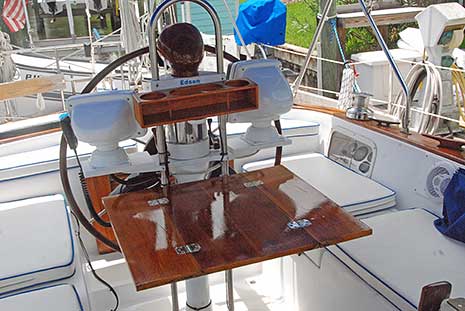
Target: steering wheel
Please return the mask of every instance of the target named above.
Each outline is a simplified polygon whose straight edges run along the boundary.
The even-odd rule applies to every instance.
[[[59,161],[61,182],[67,199],[73,213],[88,232],[108,247],[116,251],[120,252],[119,245],[110,240],[95,228],[93,226],[81,210],[74,196],[70,185],[67,162],[67,143],[64,134],[62,134],[60,145],[60,152]],[[123,65],[127,62],[133,59],[149,53],[149,47],[145,47],[122,56],[108,65],[96,75],[92,79],[84,88],[80,94],[84,94],[92,92],[103,79],[117,68]],[[232,63],[240,60],[233,55],[223,51],[223,57]],[[152,137],[146,145],[146,150],[149,152],[155,152],[155,147],[154,140]],[[204,49],[206,52],[216,54],[216,48],[205,44]]]

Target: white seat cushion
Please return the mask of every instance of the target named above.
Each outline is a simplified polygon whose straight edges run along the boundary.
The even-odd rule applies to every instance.
[[[0,182],[12,180],[19,178],[38,174],[48,172],[58,171],[59,155],[59,145],[60,133],[54,133],[54,134],[37,137],[28,141],[14,142],[2,145],[0,145]],[[80,142],[77,150],[80,157],[81,161],[85,161],[96,148],[85,143]],[[136,148],[135,141],[127,140],[120,143],[120,146],[124,147],[127,152],[133,152]],[[77,167],[74,152],[68,149],[68,168]]]
[[[301,136],[314,136],[319,134],[319,123],[315,122],[292,119],[284,115],[280,120],[282,129],[284,134],[288,137],[292,137],[296,135]],[[247,130],[251,123],[227,123],[227,128],[228,136],[235,136],[245,134]],[[218,122],[215,120],[212,124],[212,128],[218,127]]]
[[[0,295],[11,291],[73,276],[75,270],[74,259],[74,246],[70,218],[63,198],[61,195],[42,197],[0,204]]]
[[[82,311],[84,310],[76,290],[72,285],[63,284],[35,290],[0,298],[0,310],[11,311]]]
[[[422,287],[430,283],[446,280],[453,284],[452,296],[463,296],[465,292],[465,244],[455,241],[444,236],[434,227],[433,222],[437,217],[423,209],[415,209],[381,215],[362,220],[373,229],[373,235],[368,237],[340,244],[328,249],[360,276],[377,288],[387,292],[385,296],[390,297],[389,291],[395,292],[399,298],[412,307],[416,308],[418,304]]]
[[[396,193],[392,190],[364,176],[358,174],[329,159],[321,154],[314,153],[310,154],[282,158],[282,164],[298,176],[314,187],[326,196],[349,212],[358,215],[390,208],[396,205]],[[273,165],[274,160],[267,160],[244,165],[243,169],[249,171]]]

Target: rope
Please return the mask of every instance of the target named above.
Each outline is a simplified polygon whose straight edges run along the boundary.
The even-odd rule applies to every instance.
[[[342,61],[345,63],[347,62],[342,46],[340,39],[338,35],[337,28],[337,18],[332,18],[328,20],[328,22],[331,26],[332,32],[330,39],[331,42],[333,38],[335,38],[338,46]]]
[[[241,33],[237,25],[232,13],[231,9],[226,0],[223,0],[223,2],[227,10],[229,18],[232,23],[233,27],[236,32],[241,43],[249,59],[252,59],[252,56],[249,51]]]
[[[462,72],[454,71],[452,71],[452,80],[453,84],[454,84],[456,97],[455,98],[460,117],[465,121],[465,114],[464,110],[465,106],[465,78]],[[454,63],[452,66],[453,69],[458,69],[458,68]]]
[[[9,54],[0,53],[0,83],[8,82],[12,81],[15,75],[16,71],[16,66]],[[0,52],[8,52],[13,50],[13,49],[10,43],[10,39],[9,35],[0,31]]]
[[[0,31],[0,83],[9,82],[13,80],[15,76],[16,72],[16,66],[10,54],[6,54],[1,52],[9,52],[13,50],[13,49],[10,43],[10,38],[8,34]],[[16,107],[16,100],[6,100],[4,101],[0,101],[0,103],[3,103],[4,108],[6,117],[2,120],[0,122],[11,121],[13,117],[17,117],[18,115]]]
[[[337,18],[335,17],[328,20],[330,24],[339,50],[344,67],[347,68],[351,69],[350,65],[345,56],[344,50],[338,34],[337,27]],[[356,93],[360,93],[362,91],[361,90],[356,80],[354,80],[354,83],[353,88]]]
[[[408,94],[412,97],[422,89],[424,90],[419,102],[419,110],[436,115],[438,114],[443,103],[443,93],[441,76],[439,71],[431,62],[426,62],[421,65],[415,65],[409,72],[406,78],[406,85],[408,88]],[[439,118],[433,118],[428,114],[422,114],[418,117],[412,116],[410,121],[416,121],[415,124],[411,124],[410,126],[415,132],[420,133],[434,134],[439,126]],[[406,102],[405,93],[400,91],[390,109],[390,113],[402,120],[405,116],[405,106],[401,104]],[[413,110],[411,106],[411,111]]]

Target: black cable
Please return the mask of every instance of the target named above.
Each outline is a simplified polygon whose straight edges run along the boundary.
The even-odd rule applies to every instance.
[[[60,177],[64,193],[70,207],[74,214],[87,231],[104,244],[108,247],[116,251],[120,252],[119,246],[105,236],[95,228],[91,224],[86,217],[82,212],[74,196],[69,180],[67,160],[67,145],[66,140],[64,135],[62,135],[60,143],[59,158]]]
[[[219,135],[220,147],[221,157],[219,161],[213,165],[217,165],[218,163],[222,163],[226,154],[226,151],[223,144],[222,136],[221,131],[219,131]],[[210,177],[217,177],[221,175],[222,167],[220,166],[219,168],[211,172],[210,173]],[[229,175],[233,175],[236,174],[236,171],[228,165]],[[215,173],[219,171],[221,173]]]
[[[62,129],[62,132],[69,147],[74,153],[79,169],[78,175],[85,200],[88,209],[90,213],[99,224],[104,227],[111,227],[110,223],[105,221],[99,217],[98,213],[96,212],[88,190],[88,186],[83,171],[79,156],[77,152],[78,141],[73,130],[71,126],[71,121],[70,117],[66,114],[60,116],[60,125]]]
[[[281,164],[283,149],[283,147],[281,146],[277,146],[279,147],[276,147],[275,157],[275,161],[274,165],[276,166]],[[279,119],[274,121],[276,129],[281,136],[283,134],[281,124]]]
[[[132,182],[131,180],[127,180],[119,178],[119,177],[114,174],[110,174],[110,178],[111,180],[116,182],[122,185],[129,185],[138,184],[138,182]]]
[[[74,217],[77,225],[76,234],[77,237],[82,251],[91,271],[91,272],[96,280],[97,278],[97,280],[108,288],[115,298],[116,301],[115,306],[111,311],[117,311],[117,310],[119,306],[119,298],[114,288],[107,282],[98,275],[93,267],[91,262],[90,257],[85,246],[81,237],[80,227],[80,223],[77,216],[72,212],[71,213]]]
[[[226,154],[225,151],[225,147],[223,142],[223,138],[221,129],[220,128],[219,133],[220,147],[221,157],[220,162],[223,162],[225,154]]]
[[[208,304],[205,306],[198,308],[191,306],[186,302],[186,306],[190,309],[195,311],[199,311],[204,310],[210,307],[212,303],[212,300],[210,300]]]
[[[111,174],[110,177],[110,179],[122,185],[127,186],[136,186],[140,185],[153,181],[153,176],[146,176],[143,178],[138,178],[139,176],[127,180],[119,178],[115,174]],[[141,180],[136,180],[139,179]]]
[[[137,143],[139,143],[143,145],[147,145],[148,144],[140,139],[136,138],[132,138],[130,139]]]
[[[82,191],[83,191],[85,201],[92,218],[99,224],[104,227],[108,228],[112,227],[111,223],[106,221],[102,219],[98,213],[96,211],[90,196],[88,188],[87,182],[84,175],[82,166],[78,155],[76,149],[74,149],[74,153],[76,158],[79,169],[78,177],[79,177],[80,182]]]

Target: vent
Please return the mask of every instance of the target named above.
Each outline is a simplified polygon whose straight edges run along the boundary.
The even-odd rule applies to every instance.
[[[442,201],[444,192],[452,178],[457,168],[451,164],[446,162],[439,162],[434,165],[428,174],[426,178],[426,187],[425,191],[430,197],[439,201]]]

